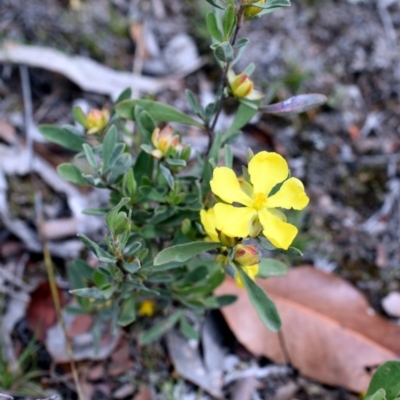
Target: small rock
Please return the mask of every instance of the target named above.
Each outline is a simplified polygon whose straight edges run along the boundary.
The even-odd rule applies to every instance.
[[[383,298],[381,303],[384,310],[387,314],[394,317],[399,317],[400,319],[400,292],[392,292],[387,295],[387,296]]]

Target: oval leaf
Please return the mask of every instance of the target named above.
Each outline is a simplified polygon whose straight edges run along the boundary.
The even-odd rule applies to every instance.
[[[128,119],[132,119],[134,116],[134,108],[138,106],[142,107],[146,111],[157,121],[173,122],[177,122],[188,125],[196,126],[202,128],[204,125],[171,106],[159,102],[148,100],[126,100],[116,105],[116,111],[118,115],[124,118]]]
[[[49,141],[58,144],[63,147],[71,150],[78,151],[76,152],[82,151],[82,144],[85,143],[84,139],[75,135],[67,130],[57,126],[47,125],[43,125],[39,126],[40,133]]]
[[[384,389],[388,400],[397,398],[400,392],[400,361],[388,361],[383,364],[378,368],[373,377],[371,381],[366,396],[373,396],[380,389]]]
[[[273,301],[269,298],[264,290],[260,287],[244,272],[242,268],[238,268],[238,271],[241,277],[250,300],[256,311],[260,319],[267,328],[274,332],[280,331],[281,326],[281,320],[278,313],[277,309]]]
[[[81,186],[88,186],[88,185],[87,181],[83,178],[82,173],[82,172],[79,168],[72,164],[68,163],[63,163],[63,164],[58,165],[57,170],[60,176],[65,180]]]
[[[198,242],[189,243],[178,245],[167,248],[163,250],[155,257],[154,262],[155,266],[166,264],[174,261],[177,262],[184,262],[202,253],[219,248],[221,245],[220,243]]]

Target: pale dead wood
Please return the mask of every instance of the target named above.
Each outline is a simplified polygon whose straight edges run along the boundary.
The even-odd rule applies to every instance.
[[[140,76],[135,76],[128,72],[114,70],[91,59],[80,56],[70,56],[59,51],[48,47],[23,45],[7,42],[0,48],[0,63],[7,63],[24,64],[32,67],[41,68],[58,73],[66,77],[75,83],[83,90],[108,95],[115,100],[121,92],[127,88],[132,88],[141,93],[157,93],[167,88],[170,88],[178,85],[178,81],[183,77],[199,68],[203,64],[203,60],[199,59],[187,65],[184,70],[175,71],[173,76],[159,79]]]

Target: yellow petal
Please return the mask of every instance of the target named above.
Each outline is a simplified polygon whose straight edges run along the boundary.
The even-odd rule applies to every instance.
[[[279,219],[266,209],[262,209],[264,210],[259,211],[259,215],[260,221],[264,229],[263,233],[265,236],[275,247],[287,250],[295,237],[298,231],[296,227]]]
[[[219,242],[218,235],[216,231],[215,224],[215,220],[214,209],[212,208],[206,211],[204,209],[200,211],[200,216],[201,222],[207,234],[213,242]]]
[[[212,192],[224,201],[230,204],[234,202],[237,202],[244,205],[251,206],[253,202],[251,198],[248,196],[241,190],[239,182],[233,170],[229,168],[225,167],[218,167],[214,169],[213,178],[210,183]]]
[[[287,209],[293,208],[297,210],[300,210],[307,206],[309,199],[304,190],[304,187],[301,181],[296,178],[290,178],[284,182],[278,192],[272,196],[267,199],[267,206],[272,208],[279,207]]]
[[[249,236],[249,227],[250,222],[254,216],[258,212],[252,208],[246,207],[235,207],[231,205],[221,203],[217,203],[214,207],[216,229],[221,231],[228,236],[235,237],[239,237],[243,238]]]
[[[260,193],[267,195],[275,185],[282,182],[287,178],[289,171],[288,165],[284,158],[277,153],[262,151],[255,155],[251,160],[248,167],[251,181],[253,185],[255,194]]]

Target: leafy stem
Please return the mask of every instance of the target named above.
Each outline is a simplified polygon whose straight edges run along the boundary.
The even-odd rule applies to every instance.
[[[227,77],[231,62],[226,62],[221,79],[217,93],[219,93],[216,103],[217,103],[215,115],[211,123],[207,128],[207,133],[209,137],[209,140],[207,152],[208,154],[211,148],[214,135],[214,130],[220,115],[222,108],[222,102],[224,94],[224,90],[227,84]],[[243,16],[244,8],[240,6],[237,16],[237,23],[233,34],[230,41],[231,46],[234,46],[237,40],[238,34],[240,29],[243,24],[244,20]]]

